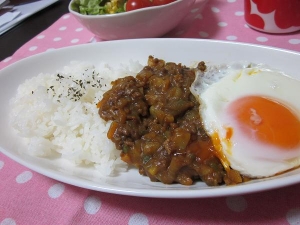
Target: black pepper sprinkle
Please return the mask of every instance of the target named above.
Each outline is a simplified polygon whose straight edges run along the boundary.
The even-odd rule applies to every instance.
[[[57,74],[57,76],[59,79],[63,79],[65,77],[59,74]]]
[[[63,88],[67,88],[67,97],[71,100],[75,101],[79,101],[83,96],[85,92],[87,87],[100,88],[102,87],[101,80],[103,80],[102,76],[99,78],[94,75],[99,76],[99,73],[98,73],[94,70],[91,71],[92,76],[85,76],[85,73],[81,74],[85,77],[87,77],[87,80],[75,79],[71,76],[66,77],[66,78],[62,75],[58,73],[57,75],[56,73],[56,82],[57,80],[60,84],[62,83],[62,79],[66,79],[72,82],[75,85],[71,85],[71,87],[66,87],[62,85]],[[60,99],[64,96],[61,94],[58,95],[55,91],[55,87],[54,86],[50,86],[47,90],[47,92],[52,91],[53,98],[54,96],[58,96],[57,102],[60,102]],[[89,71],[89,69],[85,69],[85,71]]]

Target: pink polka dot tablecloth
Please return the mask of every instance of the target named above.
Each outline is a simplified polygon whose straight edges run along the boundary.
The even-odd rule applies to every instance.
[[[0,152],[0,225],[31,224],[121,224],[138,225],[163,224],[167,225],[178,224],[264,224],[293,225],[300,224],[300,184],[274,190],[251,194],[225,197],[197,199],[160,199],[144,198],[116,195],[93,191],[72,186],[49,178],[39,174],[17,163]],[[245,25],[242,0],[209,0],[203,10],[198,6],[197,1],[186,20],[164,37],[209,39],[233,41],[257,44],[276,47],[300,52],[300,32],[287,34],[275,35],[258,32]],[[24,45],[11,56],[0,62],[0,69],[21,59],[39,53],[69,46],[94,42],[94,35],[81,26],[70,14],[65,14],[51,26]]]

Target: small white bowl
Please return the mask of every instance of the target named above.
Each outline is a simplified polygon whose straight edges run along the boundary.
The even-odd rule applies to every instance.
[[[178,0],[166,5],[149,7],[127,12],[114,14],[100,15],[83,15],[72,10],[71,7],[72,0],[70,3],[68,8],[70,13],[84,26],[95,35],[97,39],[108,40],[127,39],[160,37],[173,29],[183,20],[190,11],[192,6],[195,2],[195,0]]]

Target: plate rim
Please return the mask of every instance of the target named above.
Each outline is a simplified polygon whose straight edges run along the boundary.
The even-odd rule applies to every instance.
[[[278,47],[268,46],[260,44],[247,43],[245,42],[231,41],[211,39],[206,39],[184,38],[140,38],[138,39],[133,39],[113,40],[100,42],[80,44],[71,46],[67,46],[56,49],[51,49],[51,51],[46,51],[35,54],[18,60],[6,66],[0,70],[1,72],[14,66],[15,66],[15,64],[34,59],[45,55],[58,54],[63,51],[67,51],[70,49],[77,49],[84,48],[88,46],[94,46],[109,45],[117,43],[134,42],[162,42],[160,41],[167,42],[193,42],[212,43],[230,45],[234,45],[252,47],[256,48],[282,52],[290,54],[300,55],[300,51],[286,49]]]

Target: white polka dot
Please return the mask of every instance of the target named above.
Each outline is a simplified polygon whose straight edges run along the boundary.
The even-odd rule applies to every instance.
[[[39,47],[35,46],[31,46],[29,49],[29,51],[34,51]]]
[[[79,39],[73,39],[72,38],[71,43],[75,43],[79,42]]]
[[[98,40],[94,37],[92,37],[89,41],[89,43],[96,43],[97,41]]]
[[[232,3],[236,2],[236,0],[227,0],[227,2]]]
[[[220,22],[219,21],[218,26],[222,27],[226,27],[228,24],[225,22]]]
[[[138,213],[136,213],[132,215],[129,220],[128,225],[148,225],[149,223],[148,219],[144,214]]]
[[[201,31],[200,33],[199,31],[199,35],[203,38],[206,38],[210,35],[206,32]]]
[[[291,44],[300,44],[300,39],[290,39],[289,42]]]
[[[61,37],[57,37],[52,40],[56,42],[61,40]]]
[[[3,62],[5,62],[5,63],[10,61],[12,58],[13,57],[8,57],[4,59]]]
[[[211,7],[211,10],[215,13],[219,13],[220,11],[220,9],[216,7]]]
[[[4,166],[4,162],[2,161],[0,161],[0,171]]]
[[[191,10],[191,13],[194,13],[198,11],[199,9],[200,8],[195,8]]]
[[[99,198],[95,196],[90,196],[87,198],[86,199],[84,203],[84,207],[85,211],[89,214],[96,214],[100,208],[101,206],[101,202]]]
[[[37,39],[41,39],[45,38],[45,35],[39,35],[38,34]]]
[[[228,36],[225,38],[228,40],[233,40],[231,41],[236,40],[237,40],[237,37],[232,35]]]
[[[300,208],[295,208],[290,210],[289,210],[286,215],[286,218],[289,224],[292,225],[299,225],[300,223]]]
[[[234,13],[236,14],[234,15],[239,16],[244,16],[244,12],[242,11],[238,11]]]
[[[70,16],[68,13],[68,15],[64,15],[63,18],[63,19],[67,19],[71,17]]]
[[[78,28],[74,31],[79,32],[83,30],[83,28],[81,27],[79,28]]]
[[[49,197],[54,198],[54,199],[60,197],[64,191],[65,187],[63,184],[59,183],[55,184],[48,189],[48,193]]]
[[[31,179],[33,175],[32,172],[28,171],[25,171],[23,172],[16,177],[16,182],[20,184],[26,183],[27,182]]]
[[[67,29],[67,27],[65,26],[63,26],[58,29],[61,31],[63,31]]]
[[[244,197],[240,196],[233,196],[226,198],[226,202],[228,207],[233,211],[236,212],[240,212],[244,211],[247,207],[247,202]]]
[[[264,42],[268,41],[268,38],[264,37],[257,37],[256,40],[260,42]]]
[[[196,19],[203,19],[202,13],[201,15],[200,13],[196,15],[195,18]]]
[[[5,62],[5,63],[10,61],[12,58],[11,56],[6,58],[2,61],[4,62]]]
[[[16,222],[11,218],[5,218],[7,219],[2,220],[0,224],[1,225],[16,225]]]

